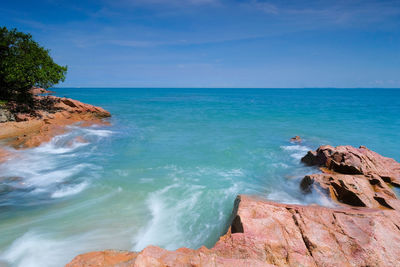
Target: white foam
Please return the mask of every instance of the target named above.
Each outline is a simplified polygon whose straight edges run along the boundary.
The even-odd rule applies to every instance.
[[[60,189],[54,192],[51,196],[53,198],[59,198],[77,194],[83,191],[88,185],[87,181],[73,186],[67,186]]]
[[[141,178],[140,181],[142,183],[150,183],[154,182],[154,179],[152,178]]]
[[[0,172],[2,176],[19,177],[23,179],[18,183],[18,187],[22,189],[27,188],[30,190],[30,194],[40,194],[53,191],[56,184],[72,181],[82,175],[92,177],[96,175],[96,171],[102,167],[87,162],[86,159],[92,153],[89,149],[84,152],[71,153],[75,150],[83,146],[90,145],[79,141],[75,139],[82,134],[82,128],[76,127],[71,127],[71,132],[54,137],[50,142],[43,144],[39,147],[25,150],[10,150],[13,157],[7,161],[0,165]],[[79,193],[86,187],[85,183],[78,186],[67,186],[50,193],[51,197],[56,198]],[[78,155],[80,159],[74,159]]]
[[[79,164],[74,166],[67,169],[53,170],[47,171],[49,170],[37,170],[32,172],[24,171],[26,173],[23,177],[29,177],[25,180],[27,185],[30,186],[42,187],[46,187],[52,184],[59,183],[65,181],[66,179],[78,174],[80,172],[87,168],[90,168],[94,165],[88,164]],[[31,174],[30,178],[27,174],[29,173]]]
[[[107,137],[113,134],[113,131],[108,130],[96,129],[84,129],[84,131],[90,134],[95,135],[101,137]]]
[[[63,266],[71,260],[77,253],[82,252],[82,246],[84,246],[84,240],[77,240],[80,239],[84,239],[81,237],[65,238],[62,240],[58,240],[52,239],[47,236],[31,231],[26,233],[14,241],[4,252],[0,254],[0,260],[7,262],[12,266],[23,267],[52,267]]]
[[[186,242],[185,238],[185,234],[181,232],[181,228],[180,221],[183,216],[187,216],[187,212],[192,210],[197,203],[198,203],[201,192],[198,187],[192,187],[189,194],[185,194],[186,197],[178,200],[173,197],[174,193],[169,194],[170,190],[178,188],[180,185],[173,184],[150,194],[146,202],[151,214],[151,221],[144,228],[140,230],[138,235],[133,240],[134,243],[133,250],[138,251],[151,244],[161,246],[167,249],[176,249]],[[190,214],[191,220],[196,221],[195,214]]]
[[[301,204],[301,203],[298,199],[291,196],[287,193],[282,191],[276,191],[269,193],[267,196],[268,199],[274,201],[289,204]]]
[[[70,146],[58,147],[55,144],[51,142],[38,147],[38,148],[35,149],[37,153],[38,152],[50,154],[63,154],[71,152],[75,150],[80,147],[82,147],[88,145],[88,143],[79,142],[75,142],[74,140]]]
[[[280,162],[281,163],[275,163],[271,164],[273,167],[278,168],[282,168],[286,169],[289,168],[289,165],[288,165],[284,163]]]
[[[129,171],[125,170],[117,169],[115,171],[119,176],[126,177],[129,175]]]
[[[309,147],[301,145],[291,145],[289,146],[281,146],[282,149],[286,151],[293,152],[289,155],[293,158],[297,160],[299,160],[310,150],[312,150]]]

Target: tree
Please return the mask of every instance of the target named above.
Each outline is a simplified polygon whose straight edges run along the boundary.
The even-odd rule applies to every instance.
[[[46,89],[61,81],[64,81],[67,70],[67,66],[60,66],[55,63],[49,54],[49,50],[47,50],[33,40],[31,35],[19,32],[15,29],[8,30],[6,27],[0,27],[0,99],[7,100],[16,100],[20,102],[28,102],[32,99],[29,90],[33,87],[41,87]]]

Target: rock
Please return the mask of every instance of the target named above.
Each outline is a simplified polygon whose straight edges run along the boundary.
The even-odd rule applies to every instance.
[[[111,114],[107,111],[102,108],[93,106],[94,105],[85,104],[79,101],[68,98],[59,98],[59,102],[54,106],[57,108],[62,109],[67,111],[70,113],[79,113],[90,114],[98,118],[106,118],[111,116]]]
[[[75,258],[75,262],[67,265],[68,266],[115,266],[118,264],[122,265],[123,264],[129,264],[130,262],[134,262],[137,256],[137,253],[133,252],[122,251],[110,250],[105,250],[107,251],[92,252],[79,256]]]
[[[344,204],[357,207],[382,208],[396,209],[400,210],[400,204],[395,194],[391,189],[379,176],[375,175],[368,176],[360,175],[327,174],[314,174],[312,175],[308,175],[304,177],[301,183],[301,187],[304,191],[309,192],[313,186],[313,190],[320,190],[314,186],[317,185],[326,190],[332,199]]]
[[[33,95],[48,94],[53,93],[55,92],[42,88],[37,88],[35,87],[31,89],[30,92]]]
[[[18,113],[16,114],[15,115],[15,121],[19,122],[23,121],[27,121],[33,118],[32,117],[30,114],[22,113]]]
[[[184,248],[173,251],[151,246],[138,253],[106,251],[84,254],[76,257],[66,266],[136,266],[259,266],[395,266],[400,260],[400,218],[398,212],[391,210],[378,210],[332,209],[315,206],[307,206],[280,204],[249,196],[238,196],[236,201],[239,205],[236,216],[240,218],[243,230],[235,233],[231,227],[226,235],[221,237],[212,249],[202,248],[194,250]],[[130,259],[126,261],[125,255],[130,255]]]
[[[43,88],[37,88],[35,87],[31,89],[30,92],[31,94],[36,95],[47,93],[47,90]]]
[[[6,122],[1,125],[0,139],[6,139],[8,144],[16,148],[23,148],[34,147],[48,141],[54,136],[58,134],[62,134],[65,130],[65,126],[73,123],[82,122],[82,125],[87,126],[94,124],[107,124],[102,119],[111,116],[109,112],[99,107],[83,103],[79,101],[67,98],[62,98],[54,96],[34,96],[34,101],[41,104],[42,109],[35,110],[35,115],[28,113],[17,113],[15,117],[17,122]]]
[[[289,140],[292,142],[296,142],[300,143],[302,140],[300,136],[297,136],[293,137]]]
[[[310,152],[304,157],[306,161],[327,168],[324,173],[305,176],[301,183],[301,188],[307,192],[321,189],[329,192],[330,196],[341,204],[336,208],[329,208],[318,206],[305,206],[274,203],[257,197],[241,195],[236,198],[232,214],[232,222],[226,234],[222,236],[212,249],[202,247],[196,250],[181,248],[175,251],[169,251],[151,245],[140,252],[121,252],[109,251],[88,253],[75,257],[67,266],[183,266],[333,266],[397,266],[400,261],[400,210],[399,201],[389,185],[385,184],[394,182],[384,177],[394,177],[398,170],[398,163],[363,147],[358,150],[351,147],[334,147],[323,146],[315,152]]]
[[[315,152],[310,151],[300,160],[307,165],[314,165],[321,166],[338,173],[347,174],[360,174],[364,175],[375,174],[379,175],[384,181],[396,186],[400,186],[400,164],[393,159],[384,157],[370,150],[364,146],[360,146],[360,148],[355,148],[351,146],[342,146],[334,147],[327,145],[318,148]]]
[[[11,121],[15,121],[15,117],[14,116],[10,111],[6,109],[0,108],[0,123],[8,122]]]

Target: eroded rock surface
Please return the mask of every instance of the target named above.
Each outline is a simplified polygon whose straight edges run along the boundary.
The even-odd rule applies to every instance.
[[[357,148],[350,146],[341,146],[335,147],[327,145],[319,147],[316,151],[309,151],[306,156],[303,157],[301,161],[306,164],[311,166],[314,165],[320,166],[337,173],[356,175],[358,174],[365,175],[374,174],[378,175],[387,182],[400,187],[400,164],[393,159],[384,157],[375,152],[370,150],[364,146]]]
[[[234,206],[232,223],[227,233],[210,249],[203,247],[197,250],[182,248],[175,251],[169,251],[151,245],[140,252],[120,252],[112,251],[92,252],[78,256],[66,266],[70,266],[234,266],[398,266],[400,261],[400,217],[398,199],[391,187],[398,179],[399,163],[391,159],[383,157],[365,148],[322,146],[315,152],[310,152],[303,158],[303,162],[324,167],[325,173],[306,176],[301,183],[301,187],[306,193],[315,190],[322,192],[327,190],[339,206],[335,208],[328,208],[315,205],[311,206],[292,205],[275,203],[251,196],[238,195]]]

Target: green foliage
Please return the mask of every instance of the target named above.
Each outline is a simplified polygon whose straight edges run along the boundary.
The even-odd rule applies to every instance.
[[[27,102],[30,98],[29,90],[33,87],[37,87],[48,88],[61,81],[65,81],[65,75],[67,71],[67,66],[58,66],[49,55],[49,51],[42,47],[32,39],[32,35],[19,32],[15,29],[9,30],[5,27],[0,27],[0,99],[9,99],[14,98],[20,101]]]

